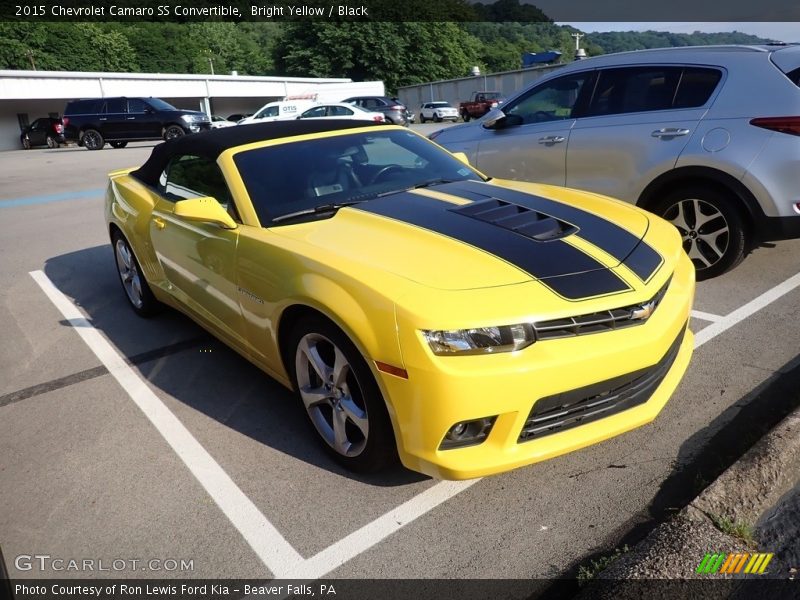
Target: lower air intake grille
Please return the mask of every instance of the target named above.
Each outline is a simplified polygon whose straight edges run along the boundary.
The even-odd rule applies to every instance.
[[[667,374],[675,360],[685,333],[685,326],[663,358],[655,365],[621,376],[585,387],[540,399],[534,405],[522,429],[518,442],[525,442],[559,432],[610,416],[646,402]]]

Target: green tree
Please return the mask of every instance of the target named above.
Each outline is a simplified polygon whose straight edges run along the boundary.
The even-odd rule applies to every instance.
[[[274,47],[273,55],[277,71],[285,75],[324,77],[348,77],[356,81],[382,80],[390,93],[395,92],[398,87],[427,81],[465,76],[475,62],[480,46],[479,42],[455,23],[397,22],[341,23],[319,22],[292,22],[285,25],[283,33]]]

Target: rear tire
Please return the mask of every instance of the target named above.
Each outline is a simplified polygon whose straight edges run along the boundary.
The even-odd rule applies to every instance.
[[[104,138],[100,132],[94,129],[88,129],[83,133],[82,144],[89,150],[101,150],[105,144]]]
[[[59,143],[56,140],[56,139],[51,136],[47,136],[46,141],[47,146],[52,149],[57,148],[59,147]]]
[[[287,365],[294,387],[318,440],[326,452],[337,462],[349,470],[362,473],[378,471],[397,463],[397,448],[388,412],[380,390],[364,358],[347,336],[332,323],[320,316],[309,316],[299,321],[289,334],[285,353]]]
[[[139,264],[127,240],[117,229],[112,235],[112,241],[117,269],[121,284],[131,307],[139,317],[149,317],[159,312],[164,307],[154,296],[146,280]]]
[[[425,124],[426,122],[426,121],[425,117],[420,114],[420,124]]]
[[[678,189],[670,193],[656,205],[654,212],[673,223],[681,234],[684,249],[695,266],[697,280],[709,279],[720,275],[732,269],[742,261],[748,248],[748,236],[736,197],[715,187],[704,185],[695,185]]]
[[[23,149],[27,150],[31,149],[32,145],[30,140],[28,136],[26,135],[21,138],[21,142]]]
[[[112,148],[118,149],[125,148],[129,142],[125,141],[115,141],[113,142],[109,142],[109,143]]]

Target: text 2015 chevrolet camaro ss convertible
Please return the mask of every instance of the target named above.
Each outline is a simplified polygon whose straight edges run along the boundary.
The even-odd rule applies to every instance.
[[[355,471],[373,471],[400,459],[406,467],[440,478],[467,479],[520,467],[592,444],[652,421],[662,409],[684,373],[692,351],[692,335],[687,326],[694,290],[694,271],[675,228],[663,220],[627,204],[588,193],[556,187],[488,179],[442,148],[405,128],[344,121],[289,121],[211,131],[160,144],[141,168],[111,173],[106,200],[106,218],[122,285],[135,312],[149,316],[163,303],[182,311],[284,385],[295,390],[321,443],[338,462]]]

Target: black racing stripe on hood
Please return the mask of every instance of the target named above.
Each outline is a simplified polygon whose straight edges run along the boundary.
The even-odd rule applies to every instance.
[[[455,205],[414,193],[403,192],[362,203],[351,208],[397,220],[444,235],[473,246],[504,260],[538,279],[556,293],[569,300],[577,300],[627,291],[631,288],[619,277],[594,258],[575,247],[561,240],[544,242],[536,241],[495,225],[468,217],[452,210]]]
[[[570,223],[579,228],[578,236],[601,249],[628,267],[643,281],[648,281],[661,265],[664,260],[652,247],[632,233],[616,224],[590,212],[559,202],[539,196],[490,184],[464,181],[437,188],[448,193],[477,201],[494,198],[520,205]]]

